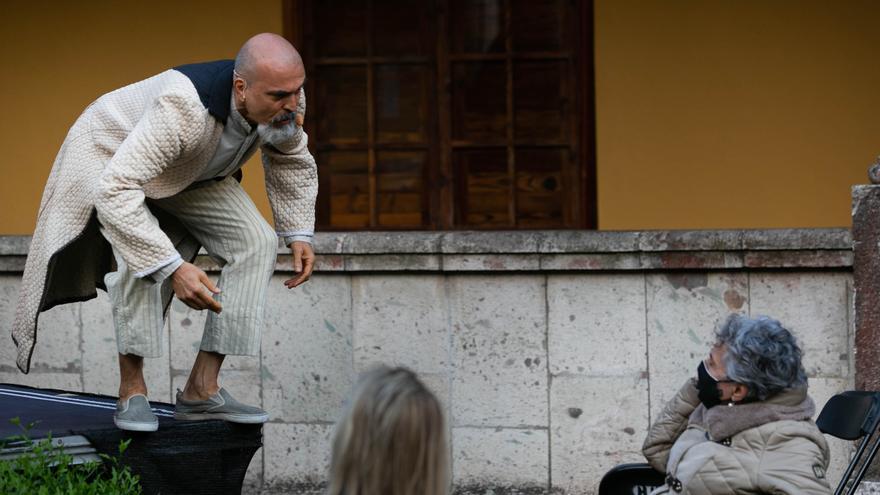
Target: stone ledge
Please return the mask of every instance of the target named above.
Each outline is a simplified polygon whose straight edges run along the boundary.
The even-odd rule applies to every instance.
[[[419,231],[383,232],[325,232],[316,234],[315,249],[319,256],[316,271],[346,272],[573,271],[708,269],[734,269],[851,268],[853,262],[852,239],[849,228],[810,229],[653,231],[464,231],[441,232]],[[0,236],[0,272],[18,272],[22,270],[30,240],[30,236]],[[289,248],[280,247],[276,270],[292,271],[292,262]],[[217,266],[203,253],[198,264],[210,270],[217,270]]]

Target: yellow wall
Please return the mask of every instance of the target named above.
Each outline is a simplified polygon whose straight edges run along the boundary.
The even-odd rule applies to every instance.
[[[0,103],[3,113],[0,123],[0,234],[27,234],[32,233],[43,187],[56,154],[69,127],[88,104],[101,94],[183,63],[234,57],[241,44],[250,36],[263,31],[282,33],[281,0],[188,0],[112,1],[108,0],[68,1],[33,0],[6,4],[0,16]],[[264,190],[262,170],[257,154],[245,167],[245,186],[264,213],[270,217]]]
[[[850,224],[850,186],[867,182],[866,170],[880,152],[880,2],[865,0],[596,0],[595,16],[599,225],[601,229],[788,227],[846,226]]]
[[[880,28],[880,2],[869,0],[595,0],[598,210],[601,229],[849,226],[850,185],[865,182],[865,169],[880,152]],[[90,101],[103,93],[181,63],[232,57],[245,38],[259,31],[281,32],[281,0],[235,1],[70,1],[11,2],[0,17],[0,104],[5,112],[0,124],[0,234],[31,233],[43,184],[68,127]],[[253,159],[245,168],[245,185],[265,214],[267,210],[260,165]]]

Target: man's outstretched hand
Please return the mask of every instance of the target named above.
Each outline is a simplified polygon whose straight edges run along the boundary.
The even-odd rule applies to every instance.
[[[289,289],[294,288],[309,280],[314,266],[315,256],[311,244],[299,241],[295,241],[290,245],[293,255],[293,265],[294,271],[299,275],[294,278],[285,281],[284,284]]]
[[[216,294],[220,293],[220,289],[210,280],[205,272],[191,263],[185,262],[172,274],[172,284],[173,290],[178,299],[191,308],[198,310],[208,309],[216,313],[220,313],[222,309],[221,304],[212,297],[211,293]]]

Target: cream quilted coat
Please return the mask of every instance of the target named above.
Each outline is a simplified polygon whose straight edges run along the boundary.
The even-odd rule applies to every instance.
[[[666,486],[655,490],[654,494],[829,494],[831,490],[825,474],[829,461],[829,450],[824,437],[810,418],[815,410],[812,400],[806,395],[806,388],[787,390],[765,401],[732,406],[720,405],[707,410],[699,401],[694,381],[690,379],[666,406],[651,428],[643,446],[643,452],[651,465],[659,471],[667,473]]]
[[[153,208],[161,227],[148,214],[149,199],[169,197],[192,185],[208,164],[216,148],[226,119],[217,115],[230,106],[232,61],[209,62],[214,77],[197,90],[195,82],[178,70],[173,69],[106,94],[91,104],[72,126],[56,158],[43,195],[24,274],[11,336],[18,347],[17,366],[27,374],[36,338],[38,313],[59,304],[96,297],[95,287],[103,287],[103,275],[114,268],[110,247],[100,234],[98,222],[106,228],[114,245],[137,276],[146,276],[178,256],[192,260],[199,246],[174,219]],[[300,126],[288,146],[261,145],[267,190],[277,230],[281,236],[313,231],[317,179],[316,164],[307,148],[307,135]],[[301,93],[299,113],[304,114],[305,97]]]

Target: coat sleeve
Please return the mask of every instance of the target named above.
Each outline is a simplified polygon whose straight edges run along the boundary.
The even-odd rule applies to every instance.
[[[308,137],[302,127],[302,119],[305,114],[305,94],[301,88],[297,111],[297,121],[294,134],[289,142],[277,145],[264,144],[262,148],[262,157],[267,193],[273,214],[276,232],[280,237],[309,236],[314,233],[315,215],[315,205],[318,189],[317,164],[308,149]]]
[[[198,143],[205,129],[204,108],[181,95],[164,95],[157,97],[120,146],[103,171],[98,183],[95,200],[98,218],[113,244],[137,277],[144,277],[181,257],[146,206],[143,186],[166,170],[171,164],[176,162]]]
[[[665,472],[669,457],[669,452],[676,440],[686,428],[689,416],[699,404],[698,392],[696,388],[695,379],[690,378],[681,388],[678,392],[664,407],[658,418],[653,423],[643,444],[642,451],[651,466],[661,472]]]

